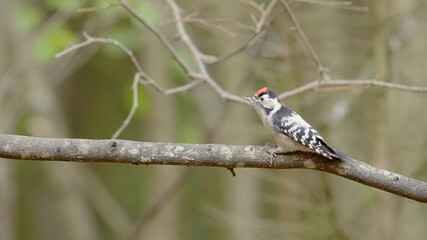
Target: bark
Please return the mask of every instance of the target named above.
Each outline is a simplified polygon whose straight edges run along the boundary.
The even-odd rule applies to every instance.
[[[12,159],[48,161],[83,162],[106,162],[151,165],[149,164],[170,165],[223,167],[228,169],[239,168],[258,168],[291,169],[295,168],[316,170],[330,173],[379,189],[404,197],[421,202],[427,202],[427,183],[379,168],[354,159],[348,160],[330,160],[316,154],[304,153],[294,153],[282,155],[278,155],[270,166],[270,156],[261,146],[246,146],[211,144],[153,143],[122,140],[101,140],[54,138],[43,138],[23,136],[0,134],[0,157]]]

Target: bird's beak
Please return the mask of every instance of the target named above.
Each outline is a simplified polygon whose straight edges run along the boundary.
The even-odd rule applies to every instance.
[[[248,96],[244,97],[244,99],[250,102],[253,102],[254,101],[254,97],[252,96]]]

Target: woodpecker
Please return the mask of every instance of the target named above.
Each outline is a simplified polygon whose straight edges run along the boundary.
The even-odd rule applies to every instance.
[[[254,96],[244,97],[247,101],[248,100],[255,109],[262,121],[268,132],[276,142],[277,148],[272,152],[267,144],[266,146],[267,150],[271,155],[270,164],[271,166],[273,157],[276,153],[283,153],[300,151],[303,152],[313,152],[321,155],[329,159],[338,159],[343,160],[350,159],[350,157],[343,153],[333,148],[322,138],[318,132],[299,115],[294,111],[281,103],[274,91],[267,87],[263,87],[256,92]]]

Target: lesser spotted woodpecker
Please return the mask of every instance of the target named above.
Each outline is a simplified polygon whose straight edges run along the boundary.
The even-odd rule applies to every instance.
[[[249,101],[255,109],[267,130],[277,144],[277,149],[272,152],[270,152],[272,157],[275,153],[282,153],[299,151],[306,152],[314,152],[321,155],[329,159],[335,158],[344,160],[349,158],[347,155],[333,148],[328,144],[325,141],[315,129],[310,125],[299,115],[294,111],[282,104],[274,91],[269,88],[265,87],[257,91],[254,96],[246,97],[244,98]]]

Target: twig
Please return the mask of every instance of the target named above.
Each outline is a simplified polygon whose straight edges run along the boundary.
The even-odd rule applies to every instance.
[[[168,50],[171,54],[177,61],[180,66],[184,69],[187,74],[191,77],[195,74],[194,73],[193,71],[181,57],[175,50],[166,38],[153,26],[137,13],[134,8],[131,7],[126,1],[122,0],[119,1],[119,2],[121,6],[125,9],[132,15],[150,31],[159,39]]]
[[[126,47],[118,41],[114,39],[110,38],[103,38],[93,37],[88,34],[89,33],[83,32],[83,36],[85,37],[85,41],[82,42],[69,47],[66,49],[60,52],[55,55],[56,58],[59,58],[63,56],[79,49],[87,46],[94,43],[107,43],[112,44],[116,46],[126,53],[129,56],[137,71],[144,75],[146,75],[138,61],[133,53],[130,49]]]
[[[416,92],[423,93],[427,93],[427,87],[411,86],[401,84],[393,83],[386,82],[372,79],[374,80],[339,80],[319,81],[315,80],[302,86],[289,91],[284,92],[278,95],[279,98],[282,99],[286,98],[314,89],[321,91],[323,87],[335,87],[339,90],[346,90],[349,88],[343,89],[337,87],[348,86],[370,86],[386,88],[404,91]]]
[[[128,115],[120,127],[116,131],[111,138],[116,139],[129,124],[135,113],[138,106],[138,83],[145,85],[150,85],[158,91],[166,95],[170,95],[179,93],[187,91],[205,81],[197,75],[193,73],[193,78],[194,80],[184,85],[169,89],[166,89],[159,85],[156,81],[143,71],[142,67],[131,50],[118,41],[114,39],[108,38],[104,38],[92,37],[87,33],[83,31],[83,36],[85,37],[85,41],[74,45],[66,49],[55,55],[58,58],[91,44],[96,43],[112,44],[118,47],[128,55],[136,69],[137,73],[135,74],[132,86],[133,94],[133,103],[130,111]]]
[[[256,26],[256,32],[260,32],[262,29],[266,20],[267,16],[269,15],[276,4],[277,2],[277,0],[271,0],[269,5],[267,6],[266,10],[261,12],[261,16],[259,21],[258,22]]]
[[[239,0],[240,3],[248,5],[256,9],[260,12],[262,12],[264,9],[264,3],[262,3],[258,4],[258,3],[252,0]]]
[[[157,143],[120,140],[100,140],[78,139],[43,138],[12,135],[0,134],[0,158],[47,161],[86,162],[108,162],[153,165],[151,164],[193,166],[205,166],[229,168],[264,168],[287,169],[298,168],[316,170],[330,173],[379,189],[404,197],[418,201],[427,203],[427,182],[417,180],[395,173],[387,171],[353,159],[332,161],[314,153],[297,153],[278,155],[271,166],[269,162],[270,156],[262,146],[246,146],[206,144]]]
[[[353,11],[364,12],[366,13],[369,12],[369,7],[363,6],[353,6],[349,5],[351,6],[337,6],[335,7],[340,9]]]
[[[266,31],[264,30],[262,30],[254,34],[245,42],[241,46],[229,53],[219,57],[216,57],[206,60],[205,61],[206,64],[213,64],[224,61],[234,56],[248,48],[254,44],[260,38],[264,35]]]
[[[198,67],[200,74],[211,87],[224,99],[238,102],[248,104],[244,99],[238,96],[232,94],[223,89],[210,75],[208,71],[204,62],[206,58],[204,54],[200,52],[191,39],[185,29],[180,12],[178,5],[172,0],[167,1],[171,8],[174,16],[177,21],[176,25],[177,27],[178,33],[181,39],[186,45],[190,51],[193,55]]]
[[[72,46],[55,55],[58,58],[63,56],[73,51],[75,51],[81,48],[89,45],[93,43],[109,43],[114,45],[118,47],[122,50],[128,55],[135,67],[138,72],[136,73],[135,77],[138,77],[138,81],[145,85],[150,85],[163,94],[170,95],[178,93],[184,92],[196,86],[204,81],[202,77],[194,73],[193,76],[194,81],[192,81],[184,85],[170,89],[166,89],[161,86],[152,78],[148,74],[143,71],[142,67],[136,58],[133,52],[118,41],[114,39],[108,38],[100,38],[91,36],[85,32],[82,32],[86,40],[85,41]],[[135,78],[134,81],[135,84]]]
[[[411,86],[400,84],[376,80],[334,80],[329,83],[330,82],[321,83],[321,86],[373,86],[387,88],[405,91],[417,92],[421,92],[422,93],[427,92],[427,87]]]
[[[120,5],[130,13],[149,30],[158,38],[169,51],[172,55],[178,62],[190,78],[195,79],[202,79],[208,83],[223,99],[248,104],[247,102],[240,97],[232,94],[226,91],[219,86],[217,82],[213,80],[209,74],[203,61],[209,57],[201,53],[193,43],[184,29],[184,25],[180,14],[179,9],[175,2],[171,1],[168,1],[169,5],[172,7],[175,18],[177,22],[176,24],[181,38],[193,54],[198,66],[200,73],[193,71],[177,53],[172,46],[162,34],[142,17],[124,0],[120,0]],[[198,85],[196,84],[192,84],[191,86]]]
[[[113,140],[117,138],[129,124],[134,115],[138,105],[138,99],[137,82],[146,85],[150,85],[158,91],[166,95],[174,94],[186,91],[206,81],[223,99],[234,101],[247,104],[241,97],[232,94],[223,89],[210,75],[205,64],[210,64],[225,60],[237,54],[250,46],[266,33],[264,26],[270,25],[276,19],[277,15],[273,16],[266,25],[265,21],[278,0],[272,0],[264,11],[264,5],[257,5],[257,9],[262,13],[259,21],[255,22],[256,26],[255,34],[239,48],[232,52],[221,57],[216,57],[208,56],[200,52],[190,38],[184,27],[184,19],[181,17],[178,5],[172,0],[167,0],[172,9],[179,34],[182,40],[190,50],[196,60],[200,73],[195,72],[186,65],[163,35],[143,18],[136,13],[136,11],[123,0],[121,0],[120,4],[161,40],[187,74],[193,81],[181,86],[169,89],[165,89],[161,86],[153,79],[145,73],[132,51],[116,40],[109,38],[101,38],[93,37],[83,31],[85,41],[72,46],[55,55],[58,58],[93,43],[107,43],[115,45],[128,55],[137,70],[132,86],[133,92],[133,103],[130,112],[122,124],[112,136]],[[281,3],[291,19],[295,27],[307,46],[324,79],[329,81],[314,81],[291,91],[285,92],[279,95],[280,98],[285,98],[313,89],[318,89],[329,86],[365,86],[369,85],[409,91],[421,92],[425,92],[425,88],[408,86],[374,80],[330,80],[330,79],[317,54],[306,37],[292,11],[286,2],[281,0]],[[248,1],[255,5],[253,1]],[[337,88],[332,90],[338,90]]]
[[[133,101],[131,109],[128,115],[121,125],[112,136],[112,139],[117,139],[118,137],[124,130],[129,124],[133,117],[138,107],[138,85],[140,77],[139,73],[136,73],[134,77],[133,83],[132,85],[133,97]]]
[[[201,18],[196,18],[196,16],[200,13],[198,12],[194,12],[189,14],[182,19],[182,21],[189,23],[197,23],[205,27],[215,29],[220,31],[224,33],[233,38],[237,36],[237,34],[223,26],[216,24],[215,24],[211,22],[218,21],[225,21],[222,19],[212,19],[208,20]],[[161,22],[160,25],[162,26],[168,24],[174,24],[178,21],[175,19],[171,20],[166,20]]]
[[[137,71],[137,73],[135,74],[132,86],[133,92],[133,103],[130,111],[128,115],[121,125],[112,136],[112,139],[116,139],[123,131],[129,124],[133,117],[138,107],[138,85],[140,77],[143,76],[150,79],[146,73],[143,70],[141,66],[132,51],[126,47],[118,41],[114,39],[108,38],[97,38],[91,36],[85,32],[83,32],[83,36],[85,37],[85,41],[74,45],[66,49],[55,55],[55,57],[59,58],[65,55],[94,43],[107,43],[115,45],[127,54],[131,60]]]
[[[77,9],[77,12],[80,13],[89,13],[97,11],[106,9],[117,6],[119,4],[117,3],[111,3],[105,6],[99,7],[89,7],[81,8]]]
[[[300,3],[304,3],[313,4],[321,6],[346,6],[353,5],[353,2],[351,1],[328,1],[310,0],[293,0],[296,2]]]
[[[304,92],[312,89],[318,86],[319,85],[319,81],[315,80],[302,86],[289,91],[284,92],[278,95],[279,99],[282,99],[290,97]]]
[[[214,57],[204,62],[208,64],[213,64],[224,61],[234,56],[250,47],[256,42],[267,32],[265,28],[267,25],[267,27],[277,18],[273,17],[266,25],[266,21],[267,17],[271,12],[277,2],[277,0],[271,0],[266,10],[260,7],[256,7],[261,13],[260,19],[256,24],[255,29],[255,33],[245,42],[239,47],[233,51],[229,53],[219,57]],[[255,2],[251,1],[244,1],[244,3],[248,4],[248,2],[251,2],[251,5],[256,4]]]
[[[163,92],[166,95],[173,95],[173,94],[185,92],[198,85],[202,83],[204,83],[204,79],[197,79],[195,80],[190,82],[184,85],[180,86],[179,86],[175,88],[168,89]]]
[[[325,68],[321,61],[319,56],[306,36],[299,23],[294,13],[287,2],[284,0],[280,0],[280,2],[283,7],[288,15],[298,34],[301,38],[306,46],[313,60],[322,79],[327,81],[330,80],[330,79],[327,68]]]
[[[322,6],[337,8],[347,10],[357,11],[364,12],[369,12],[369,8],[364,6],[355,6],[352,1],[328,1],[310,0],[293,0],[298,3],[311,4],[315,5]]]
[[[259,20],[256,20],[255,16],[253,16],[254,20],[253,20],[255,25],[256,25],[255,31],[256,33],[260,31],[262,28],[265,22],[267,17],[270,13],[276,4],[277,2],[277,0],[271,0],[269,4],[265,10],[264,4],[263,2],[258,4],[258,3],[252,0],[240,0],[241,3],[249,5],[253,7],[259,11],[261,15]]]

